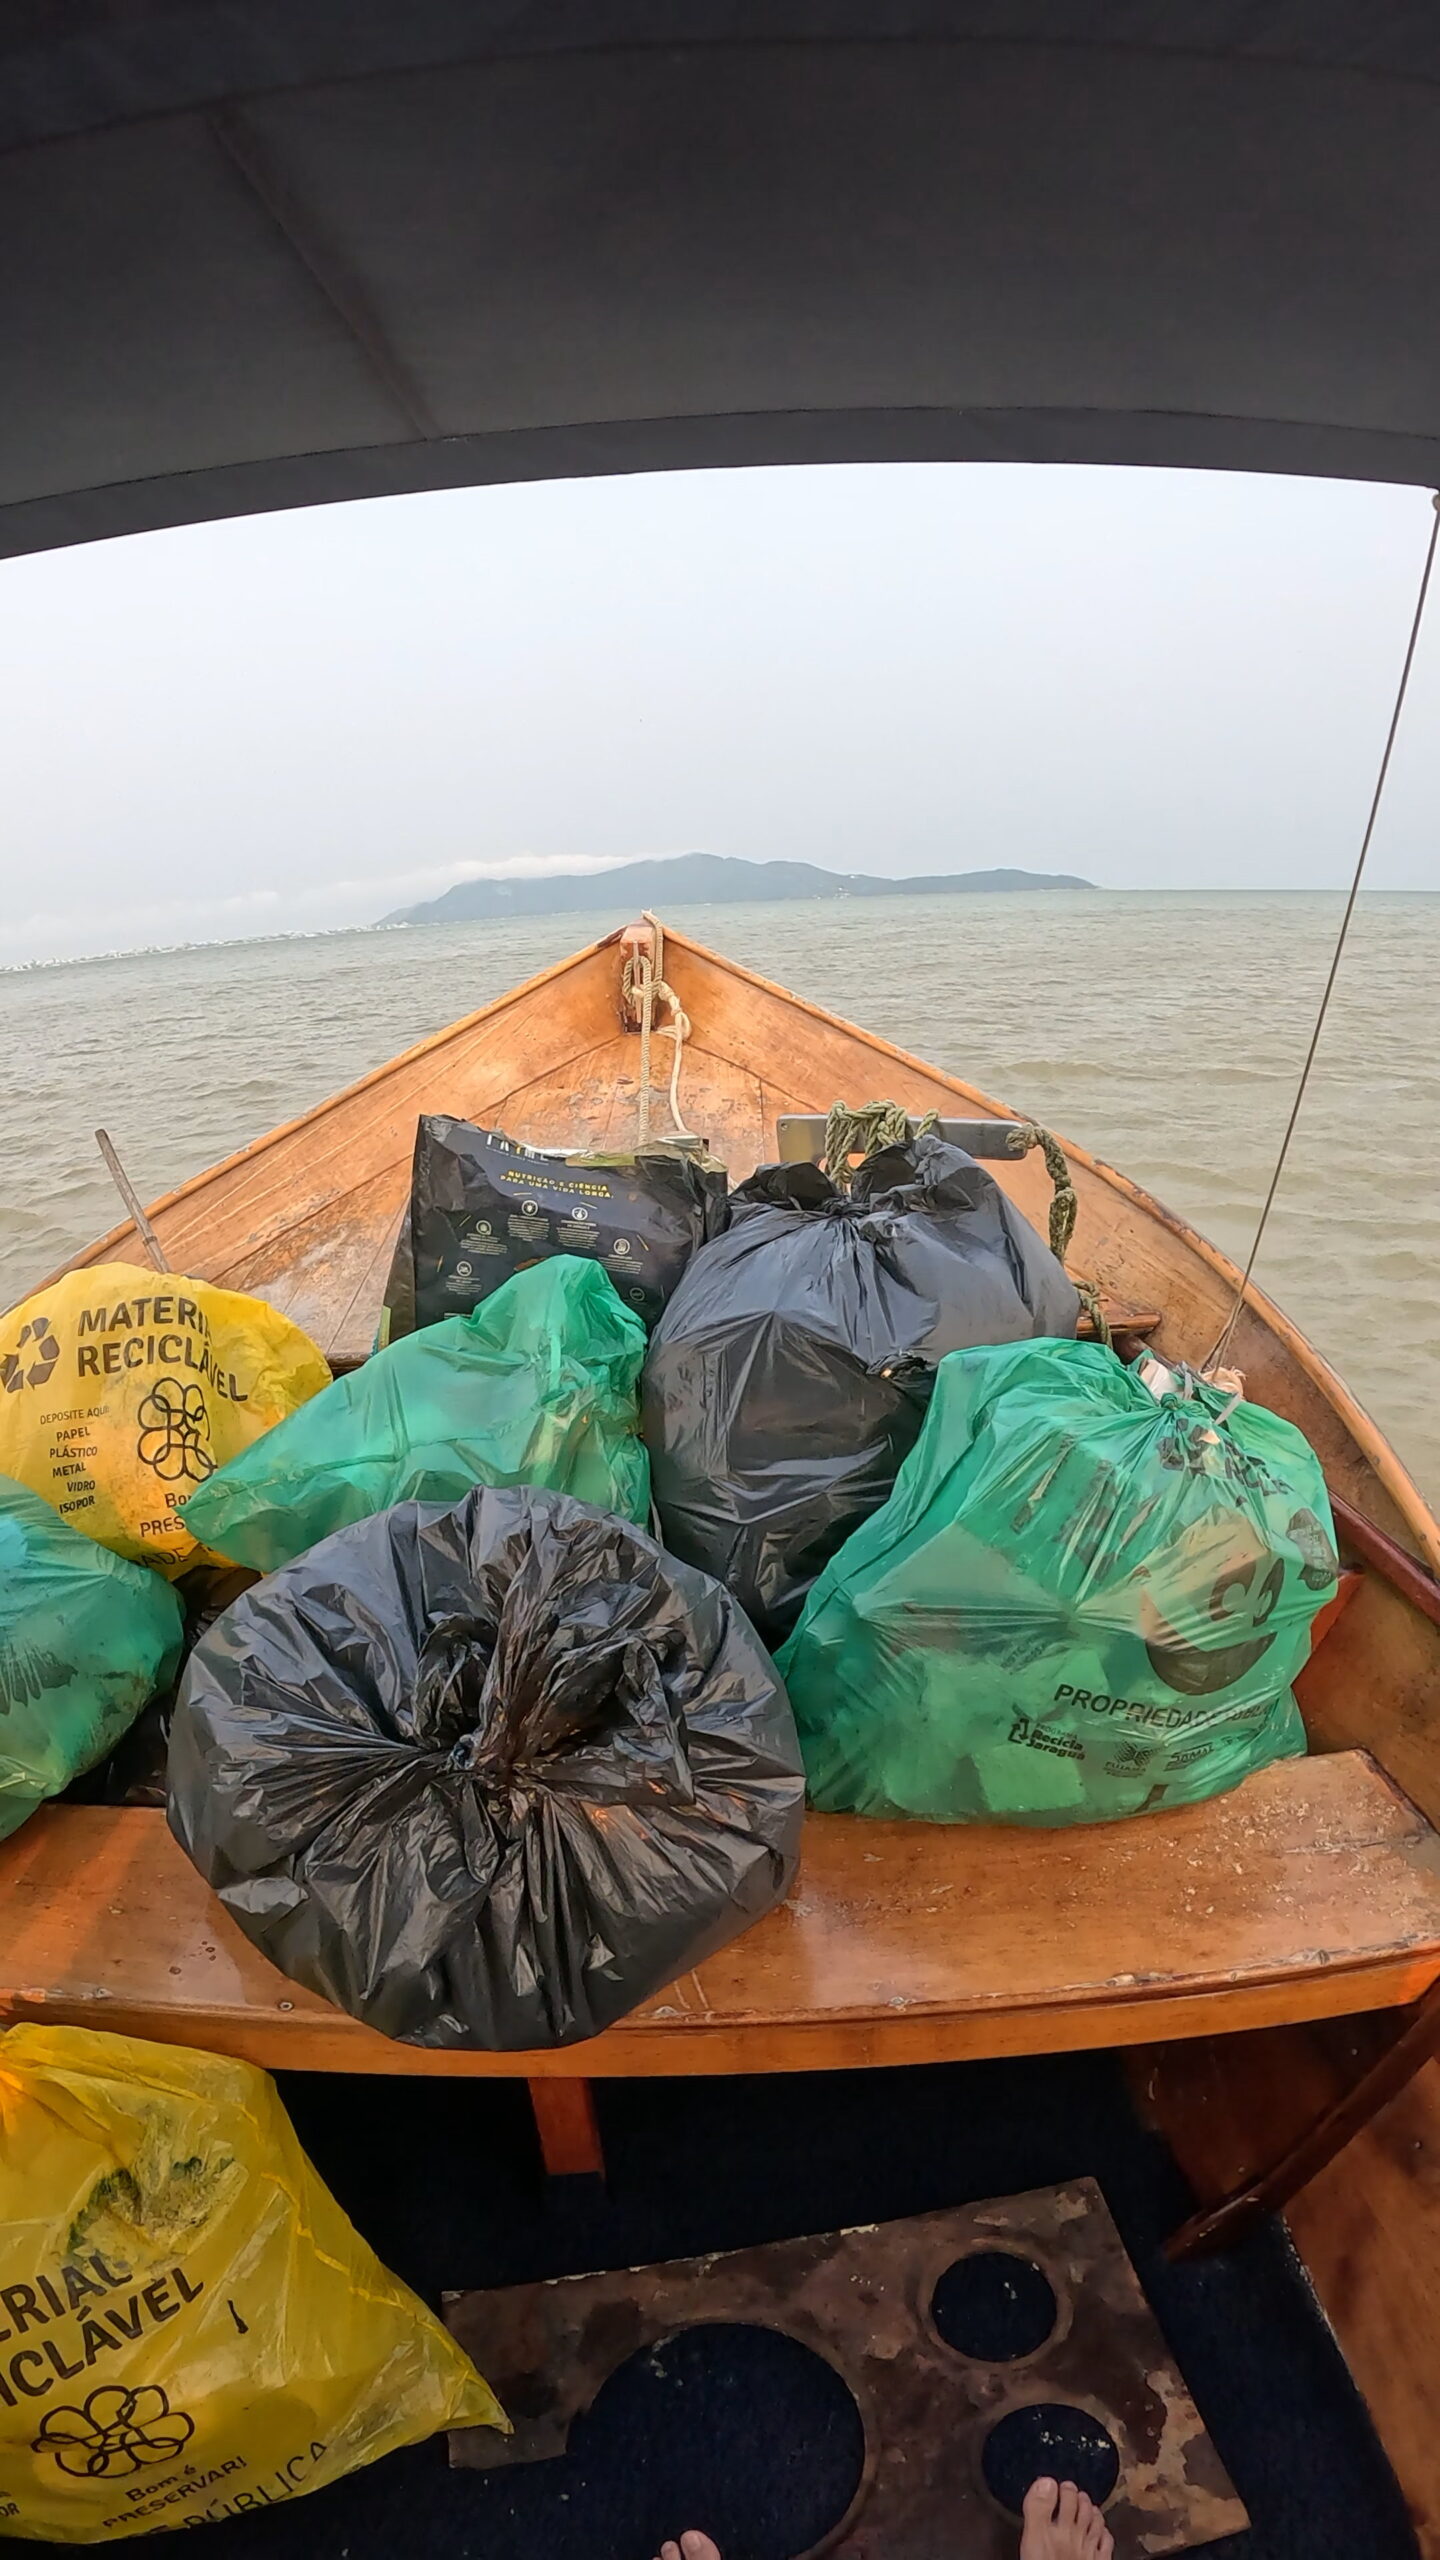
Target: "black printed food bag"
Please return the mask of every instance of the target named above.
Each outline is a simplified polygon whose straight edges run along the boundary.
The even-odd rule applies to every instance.
[[[637,1153],[598,1157],[546,1153],[460,1119],[436,1115],[418,1121],[410,1203],[387,1283],[382,1342],[453,1315],[468,1313],[518,1271],[558,1253],[585,1255],[602,1263],[623,1301],[653,1326],[698,1246],[724,1227],[727,1190],[724,1168],[712,1159],[659,1145]]]

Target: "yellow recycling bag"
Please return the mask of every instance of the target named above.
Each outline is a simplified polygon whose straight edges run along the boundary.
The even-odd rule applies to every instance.
[[[69,1524],[117,1553],[175,1577],[202,1553],[177,1510],[212,1472],[330,1382],[330,1368],[304,1332],[261,1300],[201,1281],[116,1262],[68,1273],[0,1319],[0,1470],[52,1503]]]
[[[292,2499],[445,2427],[508,2424],[477,2370],[423,2303],[380,2265],[306,2161],[269,2075],[239,2061],[87,2030],[19,2025],[0,2037],[0,2535],[67,2541],[103,2540],[219,2519]]]

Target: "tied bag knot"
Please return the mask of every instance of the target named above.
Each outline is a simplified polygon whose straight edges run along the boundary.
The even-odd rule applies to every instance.
[[[785,1896],[798,1858],[803,1789],[798,1740],[779,1674],[730,1594],[627,1521],[561,1495],[516,1487],[478,1489],[454,1508],[407,1502],[337,1532],[238,1599],[192,1653],[171,1733],[169,1804],[172,1829],[241,1928],[281,1970],[385,2035],[423,2046],[532,2052],[593,2036],[718,1949]]]

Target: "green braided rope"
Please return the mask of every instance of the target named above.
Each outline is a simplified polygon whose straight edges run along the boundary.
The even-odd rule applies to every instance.
[[[938,1128],[938,1115],[934,1110],[915,1120],[894,1102],[876,1101],[854,1110],[839,1102],[827,1114],[823,1167],[836,1186],[847,1188],[851,1177],[850,1156],[857,1153],[863,1158]],[[1007,1136],[1008,1151],[1018,1156],[1040,1147],[1053,1185],[1049,1224],[1049,1248],[1063,1267],[1076,1225],[1078,1202],[1065,1153],[1053,1135],[1034,1122],[1016,1125]],[[1081,1302],[1093,1321],[1097,1338],[1108,1347],[1112,1341],[1111,1330],[1094,1284],[1070,1274]]]
[[[1066,1158],[1056,1139],[1036,1123],[1022,1123],[1010,1131],[1007,1140],[1008,1151],[1015,1155],[1023,1155],[1038,1146],[1042,1152],[1053,1186],[1049,1225],[1049,1242],[1052,1253],[1063,1264],[1074,1232],[1078,1203]]]
[[[1078,1202],[1065,1153],[1053,1135],[1034,1122],[1021,1124],[1010,1132],[1006,1144],[1010,1153],[1021,1156],[1038,1146],[1042,1152],[1053,1186],[1049,1225],[1049,1245],[1056,1259],[1064,1266],[1077,1219]],[[1112,1334],[1095,1285],[1070,1273],[1071,1282],[1094,1324],[1096,1336],[1103,1345],[1112,1347]]]
[[[824,1170],[838,1187],[847,1188],[850,1180],[850,1157],[854,1152],[866,1157],[888,1147],[905,1143],[910,1137],[931,1133],[938,1125],[938,1114],[933,1111],[914,1121],[897,1103],[876,1100],[854,1111],[840,1102],[831,1106],[826,1123]]]
[[[1092,1282],[1068,1273],[1071,1283],[1093,1322],[1096,1337],[1103,1346],[1113,1348],[1112,1330],[1103,1308],[1098,1290]]]

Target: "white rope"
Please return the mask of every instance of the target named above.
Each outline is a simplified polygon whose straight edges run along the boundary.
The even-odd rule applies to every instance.
[[[672,1017],[670,1025],[656,1025],[656,1036],[671,1038],[674,1043],[673,1061],[669,1085],[669,1102],[674,1134],[678,1137],[699,1140],[685,1125],[681,1117],[679,1095],[684,1043],[691,1033],[691,1024],[673,991],[664,980],[658,980],[655,990],[656,996],[669,1001]]]
[[[622,997],[628,1009],[638,1016],[641,1042],[637,1120],[637,1148],[643,1150],[650,1140],[652,1109],[651,1036],[671,1039],[674,1045],[669,1085],[669,1104],[674,1137],[699,1145],[702,1141],[683,1124],[679,1095],[685,1041],[693,1028],[675,992],[663,976],[664,939],[659,920],[647,912],[641,920],[651,928],[653,940],[650,952],[638,947],[626,956],[622,977]],[[657,1003],[669,1009],[670,1021],[658,1022],[655,1018]]]
[[[637,1126],[637,1146],[643,1150],[649,1141],[651,1106],[651,1048],[654,1002],[653,972],[650,957],[642,952],[635,961],[636,993],[640,1011],[640,1075]]]
[[[1422,624],[1440,532],[1440,492],[1431,499],[1434,511],[1406,652],[1360,850],[1314,1026],[1278,1154],[1249,1253],[1229,1315],[1203,1368],[1206,1374],[1223,1361],[1240,1316],[1295,1131],[1337,977],[1379,813]]]

